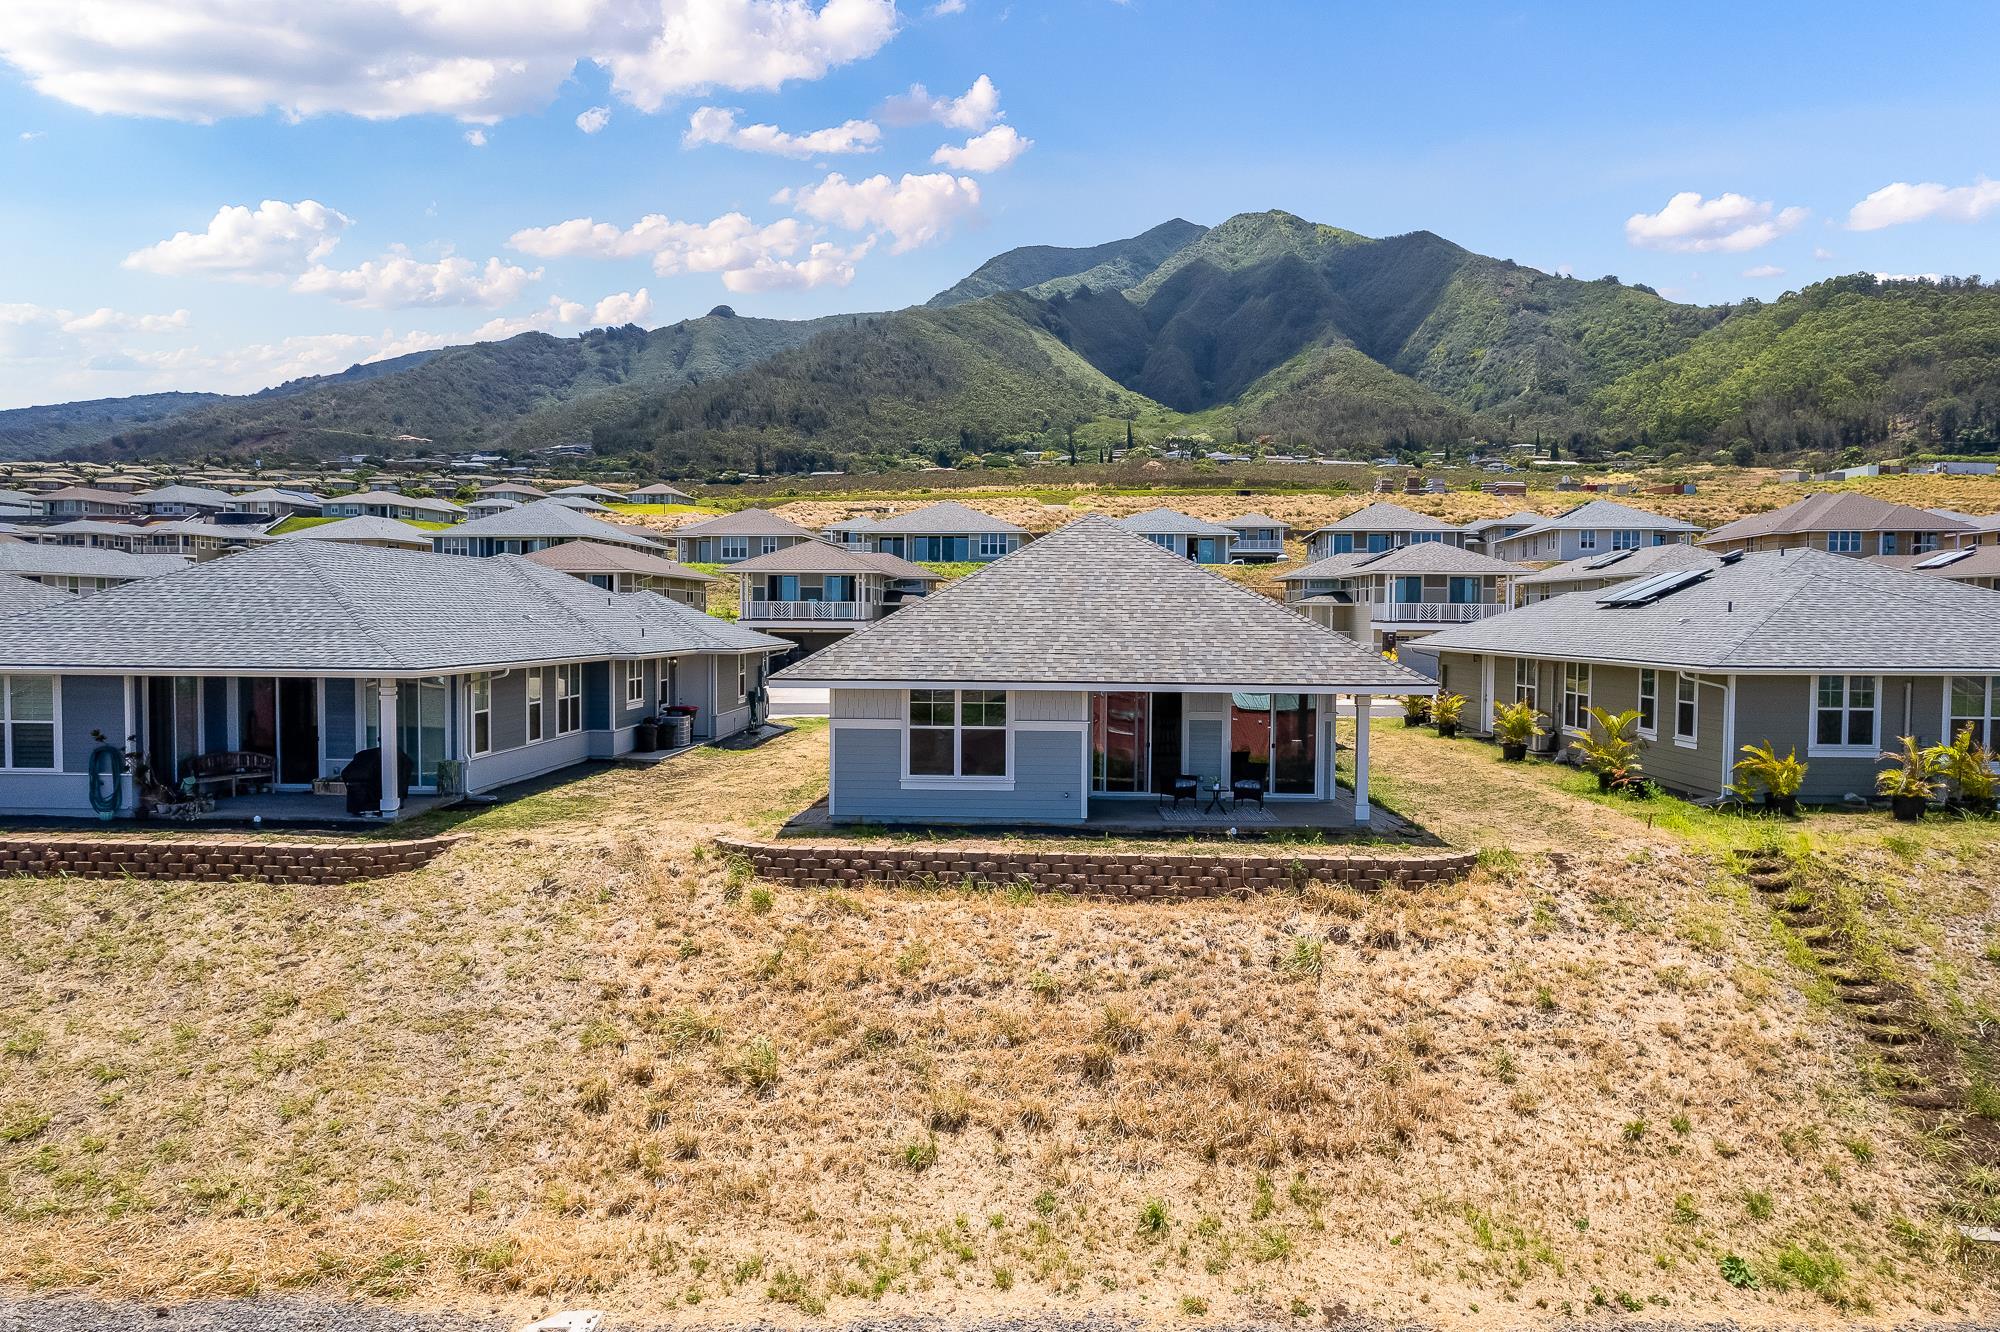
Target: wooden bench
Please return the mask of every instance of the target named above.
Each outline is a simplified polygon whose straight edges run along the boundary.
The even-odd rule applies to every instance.
[[[186,776],[199,788],[227,785],[229,795],[236,795],[240,786],[254,790],[270,788],[274,774],[274,760],[272,756],[253,752],[223,751],[196,755],[186,763]]]

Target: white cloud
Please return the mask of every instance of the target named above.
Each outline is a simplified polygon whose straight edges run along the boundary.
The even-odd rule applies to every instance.
[[[878,126],[867,120],[848,120],[841,125],[794,135],[769,124],[737,125],[735,110],[717,107],[701,107],[693,113],[681,143],[687,148],[716,143],[752,152],[802,158],[824,154],[842,154],[874,151],[882,135]]]
[[[797,254],[812,238],[812,230],[794,217],[760,225],[741,213],[731,213],[705,223],[681,222],[656,214],[646,216],[627,229],[585,218],[517,232],[509,239],[512,247],[540,258],[587,257],[613,259],[650,255],[655,272],[665,277],[690,272],[719,272],[727,283],[730,273],[771,265]]]
[[[894,96],[884,102],[878,114],[891,124],[903,126],[932,123],[973,132],[982,131],[1004,116],[999,107],[999,93],[989,76],[981,74],[965,94],[955,98],[934,97],[923,84],[912,84],[907,93]]]
[[[939,0],[931,5],[928,12],[933,17],[940,17],[959,14],[966,12],[967,6],[966,0]]]
[[[622,292],[607,296],[598,301],[591,315],[592,326],[621,326],[628,323],[642,323],[651,316],[653,305],[648,290],[642,287],[635,292]]]
[[[1835,254],[1830,250],[1823,247],[1815,247],[1812,253],[1813,260],[1824,262],[1829,262],[1835,259]]]
[[[449,256],[429,264],[406,255],[392,254],[343,271],[317,265],[299,276],[291,288],[300,293],[326,295],[343,302],[376,309],[461,306],[497,307],[511,302],[543,274],[541,269],[527,270],[491,257],[483,267],[463,258]]]
[[[1786,270],[1780,266],[1768,264],[1764,264],[1751,267],[1743,271],[1742,276],[1746,278],[1757,279],[1765,279],[1783,276]]]
[[[1980,177],[1970,186],[1950,187],[1930,182],[1918,184],[1896,182],[1873,192],[1851,208],[1846,225],[1851,229],[1865,232],[1925,220],[1936,220],[1966,223],[1979,221],[2000,208],[2000,182]]]
[[[483,129],[474,128],[466,131],[463,136],[464,140],[468,145],[479,148],[486,146],[488,141],[486,133]]]
[[[753,292],[787,289],[807,289],[825,286],[845,287],[854,279],[857,261],[871,249],[874,242],[871,236],[856,246],[844,249],[828,242],[814,243],[804,260],[792,261],[765,257],[746,267],[724,271],[723,284],[733,292]]]
[[[897,30],[894,0],[375,0],[346,3],[253,4],[248,0],[8,0],[6,22],[0,25],[0,52],[39,92],[91,111],[205,121],[274,110],[293,118],[337,112],[377,119],[436,113],[483,125],[546,106],[582,60],[608,68],[615,93],[647,112],[671,98],[715,88],[774,90],[787,81],[820,78],[832,67],[875,54]]]
[[[975,179],[943,173],[905,174],[897,182],[882,174],[851,183],[841,173],[831,173],[817,185],[781,192],[776,201],[791,203],[798,213],[851,230],[881,229],[893,236],[892,252],[902,253],[942,238],[958,219],[977,213],[981,192]]]
[[[294,204],[265,199],[254,211],[242,205],[220,208],[203,233],[184,232],[128,255],[123,266],[170,276],[221,276],[244,280],[274,282],[295,273],[331,252],[351,218],[310,199]]]
[[[1790,207],[1778,210],[1773,203],[1757,201],[1736,193],[1725,193],[1709,201],[1693,190],[1675,194],[1658,214],[1633,214],[1624,225],[1629,244],[1639,247],[1684,252],[1739,252],[1755,249],[1796,228],[1808,215],[1804,208]]]
[[[26,143],[35,141],[45,137],[45,132],[41,131],[21,131],[18,137],[20,142]]]
[[[609,106],[593,106],[580,113],[575,119],[576,126],[585,134],[595,134],[604,129],[611,119],[611,110]]]
[[[1941,281],[1941,274],[1935,272],[1912,274],[1904,274],[1877,272],[1872,275],[1879,282],[1910,282],[1935,283]]]
[[[983,173],[999,170],[1009,165],[1034,145],[1034,141],[1022,136],[1010,126],[1003,124],[970,139],[960,147],[942,146],[932,155],[931,162],[957,170],[966,170]]]

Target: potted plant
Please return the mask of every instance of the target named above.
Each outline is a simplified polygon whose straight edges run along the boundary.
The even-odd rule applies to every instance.
[[[1798,793],[1802,787],[1808,766],[1798,759],[1794,747],[1781,759],[1768,741],[1763,745],[1747,744],[1740,749],[1744,757],[1733,766],[1738,779],[1732,788],[1747,801],[1761,788],[1763,804],[1770,811],[1790,817],[1798,813]]]
[[[2000,782],[1995,773],[1995,753],[1978,740],[1973,724],[1967,723],[1952,741],[1934,746],[1925,751],[1931,760],[1933,771],[1950,784],[1953,793],[1948,803],[1952,808],[1968,813],[1991,815],[1996,808],[1996,787]]]
[[[1546,719],[1526,701],[1522,700],[1513,703],[1500,705],[1495,710],[1493,731],[1500,744],[1503,761],[1516,762],[1523,761],[1533,740],[1547,734],[1542,722]]]
[[[1879,772],[1877,782],[1878,793],[1889,799],[1893,815],[1899,821],[1915,822],[1922,818],[1929,802],[1937,793],[1935,760],[1931,753],[1919,747],[1913,737],[1903,736],[1901,751],[1884,751],[1880,757],[1893,765]]]
[[[1640,714],[1634,709],[1614,714],[1602,708],[1592,707],[1588,709],[1589,726],[1575,741],[1584,768],[1597,776],[1600,791],[1627,790],[1638,792],[1644,789],[1643,766],[1641,760],[1642,746],[1636,734]]]
[[[1400,698],[1404,711],[1404,724],[1406,728],[1415,728],[1424,724],[1429,719],[1431,707],[1431,698],[1420,695],[1411,695]]]
[[[1442,693],[1431,702],[1430,714],[1440,736],[1446,738],[1455,737],[1459,729],[1462,712],[1468,701],[1464,696],[1453,693]]]

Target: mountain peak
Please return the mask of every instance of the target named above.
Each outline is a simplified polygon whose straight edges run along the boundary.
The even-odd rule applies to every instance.
[[[1087,247],[1025,246],[992,257],[964,279],[926,303],[933,308],[942,308],[1006,291],[1023,291],[1044,298],[1088,286],[1095,290],[1123,290],[1144,279],[1162,263],[1206,233],[1206,228],[1177,217],[1130,238]]]

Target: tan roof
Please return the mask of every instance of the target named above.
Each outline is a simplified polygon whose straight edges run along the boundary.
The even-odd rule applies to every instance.
[[[1811,496],[1775,510],[1738,519],[1711,530],[1699,540],[1705,544],[1746,540],[1767,536],[1850,530],[1873,532],[1962,532],[1970,529],[1967,523],[1924,509],[1894,504],[1857,492],[1827,492]]]
[[[675,538],[702,536],[788,536],[815,537],[810,530],[766,510],[751,508],[685,525],[674,530],[670,535]]]
[[[892,555],[852,550],[817,538],[733,564],[731,570],[737,573],[875,573],[898,579],[938,581],[942,576],[922,566]]]

